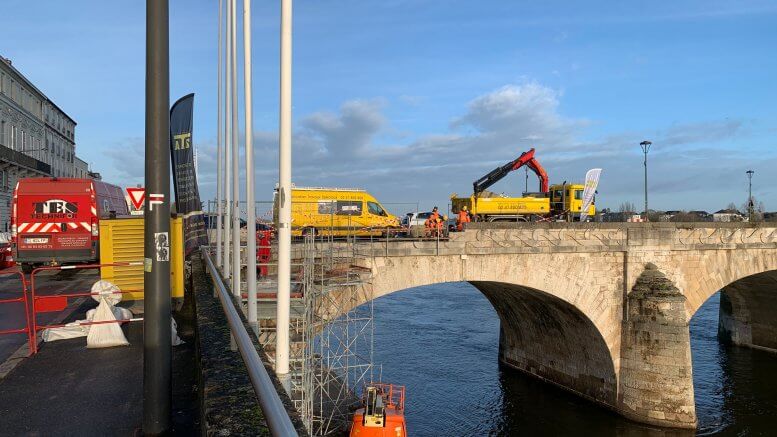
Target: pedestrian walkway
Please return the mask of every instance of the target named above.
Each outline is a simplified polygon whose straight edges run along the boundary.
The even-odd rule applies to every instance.
[[[64,436],[91,435],[106,435],[125,436],[140,435],[142,422],[143,323],[129,323],[123,329],[131,346],[100,349],[87,349],[85,337],[42,344],[38,354],[26,359],[0,381],[0,413],[3,435]],[[197,394],[195,389],[194,340],[184,333],[185,344],[173,349],[173,411],[174,435],[190,435],[198,433]],[[86,302],[68,319],[73,320],[83,319],[87,310],[95,306],[95,302]]]

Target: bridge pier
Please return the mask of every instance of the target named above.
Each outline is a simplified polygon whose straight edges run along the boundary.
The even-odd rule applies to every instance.
[[[689,324],[685,309],[686,297],[654,265],[648,264],[628,296],[628,308],[623,326],[618,402],[618,412],[633,420],[666,427],[695,428],[697,421],[694,399]]]

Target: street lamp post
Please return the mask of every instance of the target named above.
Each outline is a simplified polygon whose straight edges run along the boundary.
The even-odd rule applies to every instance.
[[[752,194],[752,179],[754,172],[753,170],[747,170],[746,173],[748,177],[749,181],[748,210],[748,221],[752,223],[754,211],[754,204]]]
[[[146,206],[144,216],[144,264],[145,308],[143,331],[143,435],[167,435],[171,428],[172,390],[171,303],[170,286],[170,258],[158,248],[158,244],[165,244],[170,241],[170,202],[169,53],[169,13],[168,0],[148,0],[146,4],[146,70],[145,93],[145,168]]]
[[[644,162],[643,160],[644,170],[644,185],[645,221],[649,221],[648,204],[648,190],[647,185],[648,181],[647,170],[647,156],[650,148],[653,142],[645,140],[640,143],[644,156]]]

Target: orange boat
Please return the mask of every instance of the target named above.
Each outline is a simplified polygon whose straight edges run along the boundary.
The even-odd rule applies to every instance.
[[[367,386],[365,393],[364,406],[355,412],[350,433],[350,437],[407,437],[407,432],[404,414],[405,387],[380,383],[374,383]]]

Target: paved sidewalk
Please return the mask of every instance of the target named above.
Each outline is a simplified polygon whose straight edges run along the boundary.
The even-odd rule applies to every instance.
[[[141,321],[124,325],[124,331],[131,346],[100,349],[87,349],[85,337],[42,344],[38,354],[25,360],[0,381],[0,413],[3,435],[60,436],[78,436],[107,435],[126,436],[139,435],[142,422],[142,388],[143,326]],[[173,391],[174,395],[173,410],[174,434],[189,435],[198,433],[196,390],[194,372],[194,340],[185,336],[186,344],[173,349]],[[95,306],[92,301],[81,306],[70,319],[75,320],[83,318],[86,310]]]

